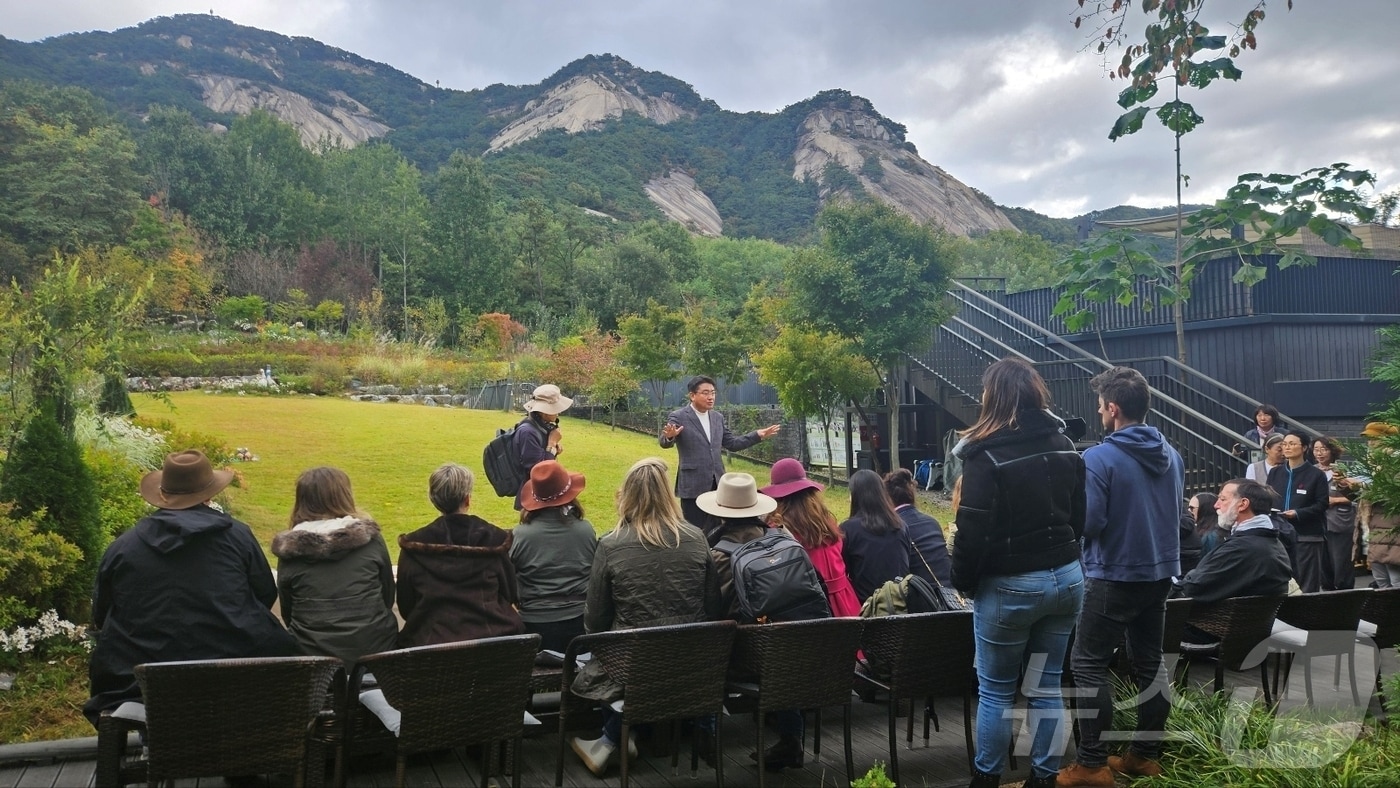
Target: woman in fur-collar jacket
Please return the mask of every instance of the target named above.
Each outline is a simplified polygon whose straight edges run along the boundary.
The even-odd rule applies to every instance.
[[[399,637],[399,647],[421,646],[524,633],[524,626],[517,609],[518,595],[516,572],[510,558],[513,535],[467,512],[475,477],[469,469],[448,462],[430,476],[430,499],[443,516],[426,526],[399,538],[400,554],[398,574],[399,611],[405,622]]]
[[[393,610],[395,593],[393,572],[387,548],[377,523],[356,509],[348,476],[336,467],[317,467],[302,473],[297,482],[291,529],[274,536],[271,550],[278,559],[278,584],[282,618],[295,637],[303,654],[334,656],[350,665],[365,655],[394,648],[398,629]]]

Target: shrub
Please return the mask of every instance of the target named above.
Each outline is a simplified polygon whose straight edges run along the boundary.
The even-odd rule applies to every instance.
[[[81,449],[75,439],[67,436],[54,417],[43,411],[32,418],[5,464],[3,479],[0,483],[0,500],[14,502],[14,512],[21,516],[35,515],[40,530],[59,535],[82,551],[83,559],[80,568],[54,589],[55,607],[68,618],[84,617],[99,561],[107,543],[99,515],[100,504],[91,475],[83,462]]]
[[[184,430],[168,419],[164,419],[138,416],[133,422],[139,426],[155,430],[164,435],[165,453],[190,449],[200,449],[216,468],[229,465],[234,461],[235,451],[216,436],[192,430]]]
[[[109,539],[114,538],[127,530],[153,510],[140,496],[139,484],[146,470],[123,456],[113,451],[88,447],[84,452],[84,462],[92,475],[100,503],[99,516],[103,531]]]
[[[8,629],[25,620],[33,619],[40,611],[53,603],[53,590],[62,587],[79,569],[83,561],[82,551],[57,534],[42,530],[37,523],[43,513],[33,516],[16,516],[13,504],[0,502],[0,629]]]
[[[226,324],[231,324],[239,322],[256,324],[264,319],[267,313],[268,305],[265,299],[257,295],[248,295],[239,297],[230,297],[225,299],[216,306],[215,312],[220,321]]]
[[[321,395],[330,395],[343,393],[346,389],[347,377],[345,365],[337,358],[318,358],[312,360],[305,376],[307,392]]]

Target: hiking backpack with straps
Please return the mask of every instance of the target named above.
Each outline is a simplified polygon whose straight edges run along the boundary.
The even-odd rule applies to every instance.
[[[804,548],[788,533],[775,529],[754,540],[742,544],[726,539],[719,541],[714,547],[729,556],[737,607],[744,623],[766,623],[831,617],[823,584]]]
[[[514,438],[519,426],[508,429],[497,429],[496,435],[486,446],[483,452],[483,469],[496,494],[501,497],[513,497],[518,494],[526,478],[520,467],[520,457],[514,446]]]

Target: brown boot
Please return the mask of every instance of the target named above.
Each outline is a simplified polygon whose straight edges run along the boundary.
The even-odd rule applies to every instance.
[[[1160,764],[1155,760],[1141,756],[1129,750],[1122,756],[1108,756],[1108,765],[1112,771],[1125,775],[1147,777],[1154,777],[1162,774],[1163,770]]]
[[[1056,783],[1057,788],[1113,788],[1115,784],[1113,773],[1108,766],[1090,767],[1078,763],[1074,763],[1061,769],[1058,775]]]

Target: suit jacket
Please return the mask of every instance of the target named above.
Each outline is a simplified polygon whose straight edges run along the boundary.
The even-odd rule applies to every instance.
[[[729,430],[723,416],[716,410],[709,411],[711,433],[709,440],[695,410],[688,405],[671,413],[667,420],[684,428],[672,441],[660,436],[659,443],[662,448],[676,447],[679,454],[679,469],[676,476],[675,493],[680,499],[693,499],[716,488],[719,479],[724,473],[721,450],[739,451],[759,443],[761,439],[756,431],[737,436]]]

